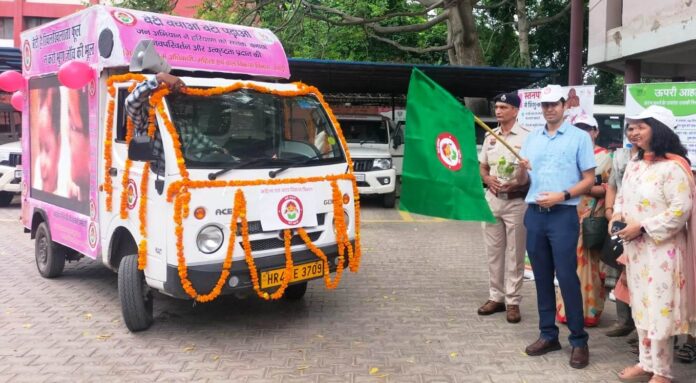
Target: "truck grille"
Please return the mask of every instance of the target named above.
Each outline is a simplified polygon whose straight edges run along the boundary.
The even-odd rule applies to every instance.
[[[276,237],[250,241],[251,249],[253,251],[258,251],[276,249],[284,247],[284,240]],[[294,235],[291,239],[291,246],[296,246],[305,244],[301,237],[298,235]],[[318,232],[307,233],[311,241],[317,240],[321,235],[324,231],[316,231]],[[239,242],[241,247],[243,246],[242,242]],[[282,230],[280,233],[282,234]]]
[[[13,167],[19,165],[21,165],[21,153],[10,153],[9,158],[9,165]]]
[[[263,228],[260,221],[248,221],[248,231],[250,235],[254,234],[263,233]],[[317,216],[317,220],[318,226],[323,226],[325,222],[326,213],[318,213]],[[242,235],[241,223],[238,223],[237,228],[237,237]]]
[[[373,160],[369,159],[356,159],[358,160],[353,160],[353,163],[354,171],[359,171],[361,172],[368,171],[372,170]]]

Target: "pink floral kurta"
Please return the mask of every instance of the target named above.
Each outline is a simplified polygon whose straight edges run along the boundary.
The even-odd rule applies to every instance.
[[[641,222],[647,233],[636,239],[624,244],[624,254],[628,257],[627,278],[633,315],[637,328],[647,331],[648,339],[664,339],[673,335],[688,333],[691,329],[687,320],[685,306],[686,298],[683,257],[686,250],[686,223],[692,210],[692,198],[687,174],[676,162],[666,160],[651,162],[642,160],[629,162],[615,206],[615,213],[620,213],[625,217]]]

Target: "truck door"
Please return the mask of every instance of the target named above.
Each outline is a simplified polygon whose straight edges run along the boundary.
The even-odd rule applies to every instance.
[[[403,167],[404,143],[404,135],[405,121],[399,121],[392,130],[390,144],[390,152],[396,172],[397,176],[401,176]]]

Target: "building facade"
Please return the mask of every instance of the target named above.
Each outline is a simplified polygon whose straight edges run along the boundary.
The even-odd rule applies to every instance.
[[[19,47],[19,37],[21,32],[27,29],[33,28],[49,21],[71,14],[84,8],[86,4],[116,4],[120,1],[104,0],[0,0],[0,47]],[[196,13],[196,8],[203,0],[179,0],[173,14],[186,17],[193,17]]]
[[[696,68],[693,64],[696,60],[696,2],[688,0],[589,0],[588,64],[607,70],[625,74],[626,83],[639,82],[641,77],[647,77],[679,81],[696,79]]]

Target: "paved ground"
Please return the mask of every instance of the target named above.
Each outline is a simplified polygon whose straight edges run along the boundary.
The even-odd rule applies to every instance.
[[[591,366],[581,371],[568,367],[569,347],[563,338],[564,350],[541,357],[527,357],[521,350],[538,335],[533,283],[525,283],[521,324],[509,325],[502,315],[478,317],[475,309],[487,298],[487,278],[479,224],[434,220],[382,209],[377,203],[367,203],[363,215],[363,242],[365,253],[359,274],[346,274],[339,289],[327,292],[322,282],[311,283],[305,300],[297,303],[223,299],[201,306],[160,296],[155,307],[156,323],[146,332],[131,335],[122,323],[116,287],[116,275],[90,260],[68,264],[61,279],[43,280],[34,267],[33,244],[15,221],[19,213],[18,205],[0,210],[0,256],[4,262],[0,276],[0,382],[115,381],[363,382],[616,382],[616,371],[635,361],[624,339],[608,338],[601,333],[613,322],[614,305],[609,301],[601,328],[591,329]],[[696,366],[676,365],[679,382],[696,382]]]

